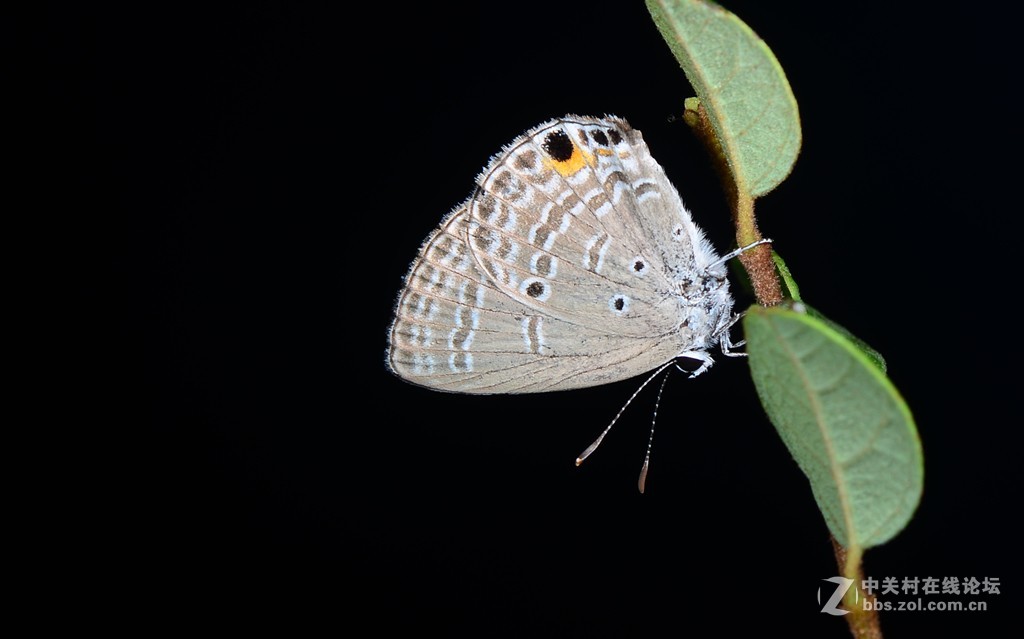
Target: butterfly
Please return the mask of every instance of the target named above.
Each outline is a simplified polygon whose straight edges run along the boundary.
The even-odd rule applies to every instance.
[[[395,306],[387,353],[387,367],[404,380],[440,391],[483,394],[548,392],[601,385],[666,368],[683,357],[700,363],[690,376],[703,374],[714,362],[708,351],[717,344],[723,354],[736,355],[729,330],[738,320],[726,275],[726,261],[766,239],[720,257],[696,223],[638,131],[621,118],[568,115],[539,124],[505,146],[478,176],[470,198],[454,208],[424,243],[409,270]]]

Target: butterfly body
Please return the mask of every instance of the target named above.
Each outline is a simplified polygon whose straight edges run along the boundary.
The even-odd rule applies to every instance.
[[[733,316],[725,265],[694,221],[659,164],[653,159],[639,131],[617,117],[568,116],[535,126],[503,149],[477,178],[477,188],[469,199],[454,209],[422,246],[405,279],[389,335],[388,368],[405,380],[438,390],[468,393],[518,393],[555,391],[609,383],[645,373],[681,356],[701,361],[700,373],[713,362],[706,351],[719,343],[727,352]]]

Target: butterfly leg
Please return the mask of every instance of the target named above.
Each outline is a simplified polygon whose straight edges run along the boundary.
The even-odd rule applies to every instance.
[[[719,344],[722,355],[730,357],[746,357],[748,353],[742,352],[737,352],[730,350],[745,345],[746,339],[733,343],[731,340],[730,331],[733,326],[742,319],[744,313],[737,313],[732,316],[727,324],[719,330]]]
[[[705,272],[736,257],[749,250],[763,244],[769,244],[774,241],[769,238],[763,238],[745,246],[738,248],[728,253],[709,265],[704,270]]]
[[[729,340],[724,340],[720,342],[720,350],[724,356],[733,357],[746,357],[748,354],[742,351],[733,351],[730,349],[745,346],[746,341],[744,340],[734,343]]]

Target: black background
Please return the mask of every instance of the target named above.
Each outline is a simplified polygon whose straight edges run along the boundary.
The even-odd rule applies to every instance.
[[[369,624],[373,635],[405,628],[451,636],[651,636],[707,628],[749,636],[771,627],[796,636],[848,636],[844,622],[820,613],[815,593],[837,572],[826,528],[802,475],[759,408],[744,361],[724,358],[699,380],[670,379],[661,406],[647,495],[635,491],[655,394],[642,393],[594,456],[578,469],[572,462],[636,389],[638,381],[551,395],[474,397],[436,393],[403,383],[384,369],[386,334],[396,293],[422,240],[470,190],[474,176],[500,146],[540,121],[567,113],[621,115],[638,128],[717,247],[732,242],[727,209],[705,155],[676,115],[692,91],[641,3],[548,1],[403,8],[287,3],[137,4],[48,9],[17,58],[30,83],[34,144],[21,165],[43,178],[32,203],[59,252],[61,291],[52,401],[77,415],[58,447],[71,455],[48,480],[56,498],[39,508],[57,520],[41,537],[49,564],[38,592],[71,619],[115,627],[150,628],[215,620],[230,627],[324,620],[340,632]],[[1010,440],[1020,421],[1010,409],[1017,355],[1014,287],[1017,200],[1009,196],[1015,163],[996,154],[1021,142],[1008,87],[1011,41],[995,31],[1006,19],[901,5],[877,14],[813,2],[727,2],[775,50],[800,104],[805,143],[791,178],[757,204],[762,229],[786,258],[808,301],[882,352],[918,423],[926,458],[925,492],[918,513],[901,535],[865,556],[872,577],[999,577],[1003,593],[983,596],[988,612],[883,613],[885,636],[919,636],[928,629],[988,631],[1014,607],[1020,589],[1009,560],[1019,488]]]

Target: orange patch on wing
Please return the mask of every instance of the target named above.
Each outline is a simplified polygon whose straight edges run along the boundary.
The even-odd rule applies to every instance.
[[[593,166],[596,162],[593,154],[580,148],[580,147],[573,142],[573,151],[570,157],[563,161],[554,160],[549,157],[544,158],[545,165],[552,168],[564,177],[573,175],[587,166]]]

